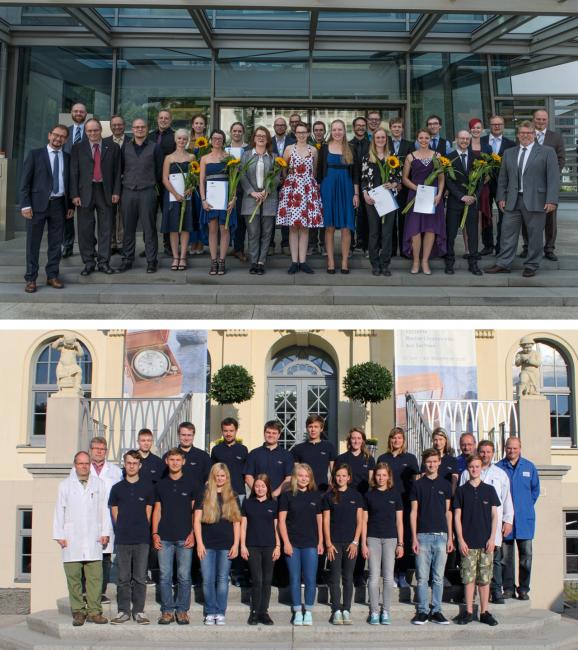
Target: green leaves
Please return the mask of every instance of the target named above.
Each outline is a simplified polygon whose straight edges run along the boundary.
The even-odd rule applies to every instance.
[[[250,400],[254,394],[255,386],[253,378],[243,366],[237,365],[225,365],[213,375],[209,394],[212,400],[222,405],[227,404],[241,403]]]
[[[373,362],[365,362],[367,363],[358,364],[351,366],[347,371],[343,381],[344,393],[349,399],[360,402],[365,405],[368,403],[378,403],[391,396],[393,385],[393,378],[391,372],[385,367]]]

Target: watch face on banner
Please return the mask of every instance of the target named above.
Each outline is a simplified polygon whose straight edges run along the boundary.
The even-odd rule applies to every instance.
[[[166,354],[158,350],[149,349],[138,352],[133,359],[133,367],[136,373],[145,379],[153,379],[161,377],[167,374],[170,368],[170,361]]]

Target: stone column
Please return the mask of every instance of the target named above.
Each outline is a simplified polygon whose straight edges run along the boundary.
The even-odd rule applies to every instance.
[[[549,403],[548,399],[542,395],[520,396],[518,408],[519,420],[519,435],[522,446],[522,455],[536,464],[547,464],[551,462],[551,447]]]

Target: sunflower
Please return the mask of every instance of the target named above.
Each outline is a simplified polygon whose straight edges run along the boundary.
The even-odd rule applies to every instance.
[[[240,159],[236,158],[231,158],[231,159],[227,161],[227,167],[232,167],[240,164]]]
[[[438,158],[440,164],[444,167],[449,167],[451,166],[451,162],[450,159],[444,156],[440,156],[439,159]]]
[[[400,167],[400,162],[399,158],[394,155],[390,155],[387,159],[387,165],[392,169],[396,169]]]
[[[491,155],[491,159],[496,162],[501,163],[502,158],[500,155],[496,153],[492,153]]]
[[[475,161],[474,159],[473,165],[474,167],[479,168],[486,166],[488,164],[482,159],[476,159]]]
[[[199,148],[203,148],[208,147],[209,143],[206,137],[202,136],[199,136],[195,141],[195,147]]]
[[[200,164],[196,161],[192,161],[190,164],[189,168],[190,172],[194,173],[195,174],[199,174],[200,172]]]
[[[275,158],[275,162],[279,167],[283,168],[287,167],[287,163],[284,158],[278,156],[278,157]]]
[[[320,144],[322,143],[315,143],[315,145],[314,145],[317,150],[320,150],[322,145]]]

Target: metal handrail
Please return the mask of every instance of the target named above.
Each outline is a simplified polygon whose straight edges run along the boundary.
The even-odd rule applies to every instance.
[[[408,451],[420,458],[423,450],[430,446],[431,442],[432,429],[424,418],[421,410],[416,400],[410,393],[405,393],[406,405],[406,439]]]
[[[158,437],[156,444],[159,454],[164,455],[170,448],[178,446],[178,426],[180,422],[189,421],[191,418],[192,394],[188,393],[183,398],[172,415],[166,423],[164,429]]]

